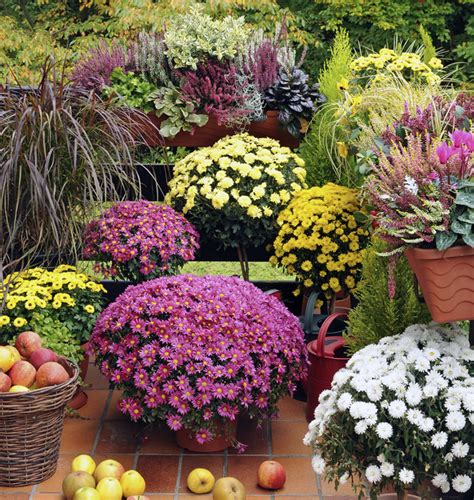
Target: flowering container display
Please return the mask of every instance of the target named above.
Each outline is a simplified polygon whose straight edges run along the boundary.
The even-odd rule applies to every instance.
[[[97,322],[90,342],[91,350],[101,371],[113,385],[124,390],[123,398],[119,404],[121,411],[135,421],[165,421],[170,428],[176,431],[183,429],[199,443],[208,443],[215,437],[221,437],[218,429],[229,429],[243,411],[248,417],[259,419],[276,416],[278,399],[294,390],[296,382],[304,375],[306,362],[303,334],[298,321],[278,300],[265,294],[249,283],[233,277],[180,275],[175,277],[163,277],[131,287],[104,310]]]
[[[375,208],[377,233],[394,247],[392,254],[404,250],[422,288],[427,305],[434,320],[443,322],[472,319],[474,307],[474,235],[473,230],[474,190],[472,156],[474,149],[474,135],[461,129],[450,134],[450,141],[436,142],[416,136],[408,137],[407,146],[394,145],[389,156],[381,155],[378,166],[366,183],[367,190]]]
[[[104,275],[137,282],[162,276],[176,274],[184,263],[194,259],[195,253],[199,247],[199,235],[191,223],[170,207],[142,200],[122,202],[104,211],[99,218],[89,223],[84,236],[85,241],[84,256],[89,259],[100,261],[97,267]]]
[[[324,473],[338,485],[350,480],[355,488],[363,494],[366,486],[371,498],[377,498],[385,487],[393,486],[400,495],[405,490],[416,490],[427,482],[439,490],[437,496],[452,491],[458,494],[466,493],[471,487],[473,437],[472,428],[474,409],[474,379],[470,373],[474,354],[464,333],[456,327],[412,325],[399,335],[385,338],[358,351],[343,369],[336,373],[331,390],[323,392],[304,441],[314,449],[312,465],[317,473]]]
[[[351,291],[356,285],[362,259],[369,234],[366,228],[355,216],[361,209],[357,196],[357,190],[330,183],[322,187],[316,187],[298,192],[286,208],[282,210],[277,220],[279,231],[274,243],[275,254],[270,260],[272,264],[282,266],[288,273],[296,275],[306,290],[316,288],[323,291],[327,298],[335,300],[336,294],[343,290]]]
[[[256,135],[276,137],[286,146],[297,147],[315,111],[324,98],[318,91],[318,85],[309,83],[307,74],[300,68],[305,54],[297,61],[295,50],[289,46],[286,28],[283,23],[276,31],[275,37],[269,39],[261,30],[251,31],[245,24],[244,19],[227,16],[222,19],[213,19],[199,9],[175,16],[160,33],[141,33],[135,41],[128,44],[115,42],[109,48],[105,42],[78,61],[70,76],[75,86],[91,90],[116,101],[119,105],[142,111],[131,113],[149,146],[209,146],[226,135],[248,128]]]
[[[42,338],[44,347],[50,348],[58,354],[78,362],[83,358],[82,344],[86,343],[103,305],[104,286],[72,266],[62,265],[51,271],[40,268],[32,268],[19,273],[14,273],[6,277],[0,290],[0,301],[5,299],[5,308],[0,316],[0,344],[7,343],[24,330],[35,330]]]
[[[240,263],[246,263],[245,249],[249,247],[257,247],[272,241],[275,234],[275,221],[281,209],[285,207],[295,193],[305,187],[305,175],[304,162],[287,147],[281,147],[277,141],[267,138],[255,138],[245,133],[221,139],[211,148],[203,148],[192,153],[175,165],[174,172],[165,201],[184,213],[189,220],[196,225],[202,236],[221,248],[238,248]],[[243,276],[248,278],[248,267],[243,264]]]

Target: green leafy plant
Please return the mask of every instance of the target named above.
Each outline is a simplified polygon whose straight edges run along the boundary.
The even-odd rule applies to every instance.
[[[123,68],[117,67],[112,71],[111,78],[111,84],[103,90],[104,97],[112,97],[132,108],[141,110],[145,113],[149,112],[153,110],[153,105],[152,94],[156,91],[156,87],[140,74],[126,73]]]
[[[358,302],[357,306],[349,312],[348,329],[344,336],[350,353],[354,353],[368,345],[376,343],[383,337],[396,335],[401,333],[410,325],[417,323],[427,323],[431,320],[426,306],[419,302],[416,295],[413,273],[405,257],[401,255],[395,262],[379,255],[387,250],[387,245],[380,240],[374,239],[371,246],[367,248],[362,264],[361,278],[354,294]]]
[[[80,362],[83,358],[83,354],[80,343],[78,339],[65,323],[60,320],[48,311],[44,311],[40,313],[38,312],[33,313],[30,323],[32,330],[39,334],[42,339],[42,345],[52,350],[57,354],[65,357],[76,362]]]
[[[165,116],[167,117],[161,124],[160,129],[160,133],[164,138],[173,137],[181,131],[193,132],[196,125],[202,127],[208,122],[208,115],[195,113],[195,107],[193,103],[183,97],[179,90],[174,87],[163,87],[156,92],[154,101],[157,117]]]

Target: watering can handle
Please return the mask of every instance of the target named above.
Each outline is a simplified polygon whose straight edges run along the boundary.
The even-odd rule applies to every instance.
[[[318,298],[321,292],[312,291],[309,296],[305,310],[303,329],[306,335],[310,335],[312,331],[312,327],[314,315],[314,311],[316,304]]]
[[[347,317],[347,314],[343,312],[335,313],[330,315],[326,318],[321,326],[317,336],[316,353],[317,357],[324,357],[324,348],[326,335],[332,322],[336,319],[340,317]]]

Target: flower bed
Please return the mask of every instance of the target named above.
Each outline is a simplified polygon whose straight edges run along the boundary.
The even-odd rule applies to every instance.
[[[98,319],[90,344],[101,371],[115,387],[124,388],[124,397],[120,403],[120,410],[132,419],[148,421],[163,420],[173,430],[184,428],[192,432],[200,442],[210,441],[215,435],[217,424],[232,422],[243,412],[252,418],[271,417],[277,415],[277,402],[283,395],[293,391],[296,383],[304,374],[306,361],[303,335],[297,319],[277,300],[263,293],[249,283],[230,277],[196,277],[189,274],[175,277],[160,278],[130,288],[105,310]]]

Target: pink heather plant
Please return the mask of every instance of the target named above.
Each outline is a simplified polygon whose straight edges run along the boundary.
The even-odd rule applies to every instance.
[[[96,267],[106,275],[138,282],[160,276],[176,274],[181,266],[186,262],[194,259],[195,252],[199,247],[199,236],[193,225],[171,207],[164,205],[159,205],[146,201],[127,201],[118,204],[104,211],[100,218],[91,222],[85,230],[85,238],[84,258],[100,261]]]
[[[435,239],[438,240],[442,234],[449,238],[449,247],[457,239],[451,229],[458,191],[472,175],[471,155],[474,149],[474,134],[458,130],[450,134],[451,142],[435,143],[430,137],[408,136],[407,146],[393,145],[389,157],[381,153],[379,163],[366,183],[366,187],[370,200],[375,207],[376,231],[385,240],[394,247],[395,252],[406,248],[408,245],[431,247],[435,244]],[[438,248],[447,245],[436,240]]]
[[[163,420],[172,430],[187,429],[201,442],[210,441],[215,435],[217,423],[230,424],[243,412],[251,418],[259,419],[277,416],[277,402],[283,395],[291,393],[305,372],[306,360],[304,337],[298,320],[276,299],[263,293],[252,284],[233,277],[180,275],[152,280],[130,288],[100,314],[90,341],[90,348],[101,371],[116,388],[124,389],[124,397],[119,403],[120,410],[134,421],[142,420],[148,422]]]

